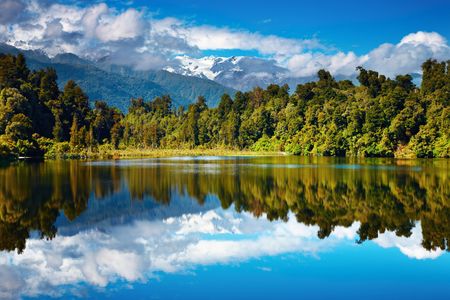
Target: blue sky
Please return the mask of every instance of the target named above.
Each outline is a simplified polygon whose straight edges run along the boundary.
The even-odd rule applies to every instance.
[[[294,1],[290,0],[264,1],[249,0],[243,1],[234,0],[224,1],[192,0],[188,1],[172,0],[154,0],[150,1],[138,0],[131,3],[132,7],[145,7],[161,16],[174,16],[185,19],[189,19],[201,24],[207,24],[258,31],[263,34],[272,34],[292,38],[308,39],[315,36],[327,44],[344,51],[354,51],[359,54],[367,52],[385,42],[396,43],[404,36],[412,32],[423,31],[435,31],[448,38],[450,34],[450,1],[440,0],[410,0],[390,1],[386,0],[372,1],[336,1],[330,0],[318,1]]]
[[[324,68],[336,75],[353,76],[358,65],[379,71],[389,76],[407,73],[419,73],[421,64],[428,58],[450,60],[450,2],[441,0],[417,1],[354,1],[288,1],[262,2],[258,1],[156,0],[63,1],[59,0],[1,0],[0,5],[0,41],[24,49],[42,49],[51,56],[65,52],[70,52],[89,59],[96,59],[107,56],[116,64],[126,64],[139,69],[175,69],[184,63],[180,57],[193,58],[192,62],[201,66],[204,62],[201,58],[207,56],[249,56],[269,60],[268,69],[273,64],[286,70],[284,76],[305,77],[315,75],[318,69]]]

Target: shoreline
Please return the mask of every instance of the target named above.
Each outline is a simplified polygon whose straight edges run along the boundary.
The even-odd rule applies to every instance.
[[[224,149],[218,148],[220,149],[140,149],[110,150],[94,152],[88,152],[59,154],[56,156],[45,156],[41,158],[34,158],[37,159],[41,159],[46,161],[57,160],[80,160],[87,159],[85,160],[96,159],[117,159],[152,158],[177,157],[178,156],[293,156],[295,155],[284,152],[272,152],[260,151],[242,150]]]
[[[96,156],[102,158],[119,159],[148,158],[168,157],[187,156],[282,156],[291,155],[284,152],[268,152],[239,150],[219,149],[133,149],[131,150],[117,150],[105,153],[104,154],[100,153]]]
[[[265,157],[269,156],[276,157],[299,157],[320,158],[337,158],[354,160],[365,159],[380,159],[400,161],[429,160],[450,160],[447,158],[420,158],[407,156],[389,157],[375,157],[353,156],[334,156],[312,155],[303,156],[281,151],[260,151],[242,150],[226,149],[221,148],[217,149],[138,149],[106,150],[95,152],[91,152],[87,151],[79,153],[71,152],[54,156],[32,157],[19,157],[4,159],[0,159],[1,163],[7,162],[32,161],[85,160],[122,160],[133,159],[156,158],[185,157],[217,156],[228,157],[236,156],[249,157]]]

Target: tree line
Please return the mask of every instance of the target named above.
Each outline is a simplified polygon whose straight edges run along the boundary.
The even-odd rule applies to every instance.
[[[198,97],[197,102],[185,107],[175,107],[169,95],[145,101],[141,98],[131,99],[127,115],[103,101],[97,101],[91,107],[88,97],[74,81],[68,81],[62,91],[58,89],[56,72],[52,68],[30,71],[22,54],[16,56],[0,54],[0,157],[37,156],[55,157],[68,154],[85,155],[128,149],[169,149],[212,148],[245,149],[257,151],[282,151],[298,155],[386,157],[450,157],[450,62],[440,62],[430,59],[423,63],[421,87],[416,86],[411,75],[400,75],[392,79],[373,71],[358,67],[358,86],[349,80],[336,81],[327,70],[319,70],[317,81],[298,85],[292,94],[288,86],[270,85],[265,89],[257,87],[248,92],[238,92],[232,97],[224,93],[217,107],[209,108],[204,97]]]

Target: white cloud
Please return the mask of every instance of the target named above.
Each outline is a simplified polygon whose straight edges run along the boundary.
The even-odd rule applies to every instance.
[[[367,54],[367,58],[364,65],[389,76],[408,73],[420,73],[421,69],[421,65],[426,59],[433,58],[440,60],[446,60],[450,58],[450,48],[445,39],[437,33],[433,32],[418,32],[407,35],[397,45],[389,44],[384,44],[375,49]]]
[[[294,76],[299,77],[307,77],[316,75],[318,70],[323,69],[329,70],[333,75],[344,75],[349,76],[355,73],[355,69],[364,61],[364,58],[357,57],[352,51],[346,54],[342,52],[332,55],[327,55],[320,53],[313,53],[309,53],[297,54],[291,57],[287,62],[287,66]]]
[[[111,61],[118,64],[126,64],[142,70],[167,68],[180,65],[177,55],[200,56],[202,51],[235,50],[255,51],[275,66],[289,69],[283,76],[292,77],[311,77],[321,68],[330,70],[334,75],[353,76],[357,66],[361,65],[392,77],[398,74],[420,72],[420,66],[428,58],[446,60],[450,58],[450,48],[445,38],[435,32],[417,32],[406,35],[396,44],[389,43],[383,44],[365,54],[358,55],[353,52],[332,51],[315,38],[307,39],[286,38],[274,35],[267,35],[240,29],[198,24],[170,17],[160,19],[153,17],[145,11],[139,11],[135,9],[118,10],[104,3],[79,6],[72,4],[45,4],[38,0],[26,1],[2,1],[6,18],[0,20],[0,29],[0,39],[18,47],[26,49],[43,49],[51,55],[63,52],[70,52],[90,58],[98,58],[109,55]],[[269,75],[262,70],[249,75],[255,77]],[[21,15],[20,19],[12,16],[16,13]]]
[[[230,224],[238,225],[240,220],[232,218],[225,220],[214,211],[209,211],[204,214],[194,214],[184,215],[177,220],[170,218],[166,221],[168,224],[172,224],[177,221],[180,225],[180,229],[175,233],[180,235],[184,235],[192,233],[214,234],[221,233],[239,233],[236,227],[228,228]],[[224,226],[220,225],[224,222]]]
[[[174,36],[185,39],[190,46],[203,50],[230,50],[234,49],[247,50],[255,50],[264,55],[273,55],[279,57],[283,57],[309,49],[318,48],[324,48],[317,39],[305,39],[307,40],[282,38],[274,35],[264,35],[243,30],[239,30],[223,27],[221,28],[213,26],[204,25],[198,26],[187,23],[175,18],[166,18],[159,20],[153,20],[152,25],[155,32],[164,35]]]
[[[0,24],[7,24],[14,21],[18,19],[23,12],[25,7],[25,4],[20,0],[2,0],[0,3],[0,12],[1,10],[0,19]]]
[[[102,3],[101,4],[95,5],[86,9],[83,16],[81,21],[85,31],[84,31],[86,36],[90,38],[92,38],[96,36],[96,32],[100,18],[108,12],[108,7],[106,4]]]
[[[141,13],[131,8],[121,12],[112,9],[103,3],[84,8],[71,5],[53,4],[46,6],[41,5],[39,1],[31,0],[26,8],[28,19],[12,24],[4,38],[10,44],[26,49],[43,49],[51,55],[63,52],[72,52],[82,56],[90,49],[109,47],[108,43],[138,38],[143,34],[145,28]]]
[[[131,8],[121,12],[109,7],[104,3],[83,7],[72,5],[55,4],[44,7],[36,0],[31,0],[26,8],[29,13],[29,19],[23,22],[13,23],[5,36],[8,43],[27,49],[38,49],[42,48],[52,55],[65,51],[70,51],[80,55],[94,51],[114,53],[124,47],[137,53],[146,53],[151,54],[162,53],[169,57],[175,54],[191,54],[199,50],[227,50],[231,49],[254,50],[262,54],[282,58],[310,49],[324,47],[315,39],[304,40],[284,38],[272,35],[267,36],[257,33],[240,30],[203,25],[196,25],[174,18],[155,19],[144,17],[143,13]],[[119,42],[130,39],[140,39],[135,43]],[[76,33],[77,39],[63,38]],[[35,25],[31,31],[30,24]]]
[[[426,32],[418,31],[420,32],[412,33],[406,36],[400,41],[399,46],[407,44],[412,45],[426,45],[430,47],[435,51],[439,51],[440,48],[444,45],[446,45],[446,41],[442,36],[435,32]]]
[[[314,75],[321,68],[329,70],[333,75],[344,75],[349,76],[355,73],[355,68],[360,65],[377,71],[388,76],[392,77],[399,74],[416,73],[421,73],[421,65],[426,59],[433,58],[440,60],[446,60],[450,58],[450,48],[446,40],[442,36],[435,32],[419,32],[406,35],[398,44],[383,44],[364,55],[358,56],[351,52],[346,53],[342,52],[329,55],[311,52],[293,55],[287,62],[287,66],[292,73],[296,76],[303,77]]]
[[[129,9],[123,13],[113,17],[109,17],[104,19],[100,21],[96,29],[96,35],[101,41],[105,42],[112,41],[116,41],[124,39],[131,39],[135,38],[139,36],[143,33],[143,25],[141,21],[141,13],[140,13],[134,9]]]
[[[318,42],[310,40],[305,41],[292,39],[282,38],[274,35],[264,36],[260,34],[243,31],[234,31],[227,28],[218,28],[210,26],[197,26],[183,29],[183,31],[186,35],[187,40],[190,45],[195,46],[202,50],[221,50],[226,49],[255,50],[264,55],[273,55],[282,57],[302,52],[312,46],[319,46]]]

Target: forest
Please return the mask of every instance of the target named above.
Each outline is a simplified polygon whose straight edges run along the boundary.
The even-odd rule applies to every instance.
[[[175,105],[169,95],[158,97],[147,101],[141,98],[131,99],[127,115],[108,105],[107,99],[92,103],[76,82],[69,80],[61,91],[57,84],[57,75],[54,69],[49,68],[33,71],[28,68],[24,56],[20,54],[16,56],[0,54],[0,159],[15,159],[21,157],[43,157],[50,158],[87,157],[112,153],[128,149],[223,149],[274,152],[284,152],[295,155],[428,158],[435,157],[450,157],[450,61],[440,62],[430,59],[423,63],[421,86],[416,86],[411,75],[399,75],[392,79],[373,71],[358,67],[358,86],[349,80],[336,81],[327,70],[318,71],[317,81],[298,85],[293,92],[288,86],[270,85],[265,89],[257,87],[248,92],[238,92],[232,96],[223,94],[217,107],[208,107],[206,98],[199,96],[197,102],[185,107]]]

